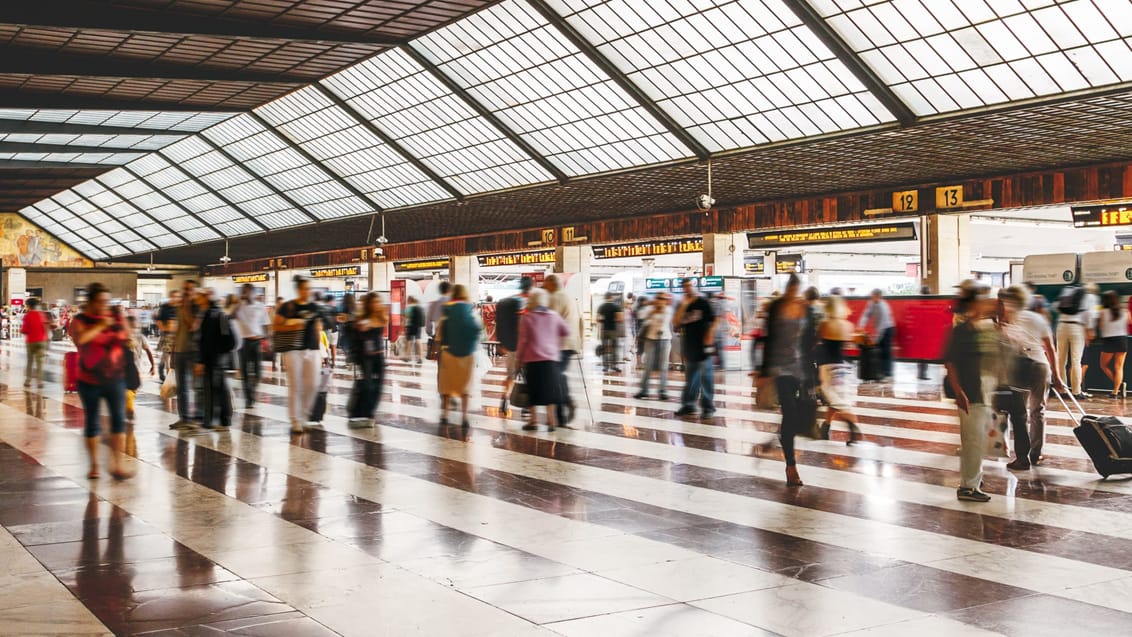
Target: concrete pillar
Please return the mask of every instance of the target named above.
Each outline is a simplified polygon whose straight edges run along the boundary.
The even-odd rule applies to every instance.
[[[970,214],[959,215],[930,215],[921,218],[921,283],[929,287],[932,294],[947,294],[953,292],[952,288],[963,280],[970,277],[971,269],[970,228]]]
[[[704,235],[703,240],[704,249],[702,254],[704,275],[709,274],[717,276],[744,276],[743,254],[747,244],[747,237],[742,233],[710,233]]]
[[[452,256],[450,263],[450,280],[453,285],[464,285],[467,289],[472,303],[480,301],[479,282],[479,265],[476,256]]]
[[[392,262],[388,261],[375,261],[370,264],[369,286],[371,291],[375,291],[387,293],[391,290],[391,283],[395,276]]]
[[[587,317],[591,311],[590,294],[592,251],[589,244],[560,246],[556,248],[556,257],[553,271],[557,274],[568,274],[572,275],[563,288],[575,301],[580,309],[584,324],[588,324]]]

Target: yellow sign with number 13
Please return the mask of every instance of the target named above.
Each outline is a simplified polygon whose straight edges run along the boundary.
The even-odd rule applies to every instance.
[[[962,185],[950,186],[938,187],[936,190],[936,208],[939,209],[961,208],[964,202]]]

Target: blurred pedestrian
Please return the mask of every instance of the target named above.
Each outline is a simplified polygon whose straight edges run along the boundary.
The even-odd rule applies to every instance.
[[[561,343],[571,332],[561,316],[548,309],[548,295],[545,290],[535,288],[530,292],[527,301],[527,310],[520,321],[517,353],[524,370],[523,374],[530,399],[529,418],[523,430],[536,430],[537,406],[546,406],[548,431],[554,431],[557,423],[556,407],[566,401],[562,390],[561,367]]]
[[[296,297],[280,306],[276,313],[273,325],[274,333],[288,335],[275,339],[280,342],[284,340],[290,341],[283,354],[284,364],[287,377],[289,414],[292,433],[302,433],[308,421],[318,393],[322,360],[321,349],[323,318],[322,309],[312,300],[310,280],[305,277],[295,276]]]
[[[991,498],[981,490],[985,438],[992,421],[993,413],[991,401],[998,382],[997,366],[999,357],[998,336],[993,324],[988,318],[992,313],[986,298],[977,292],[973,282],[965,280],[955,305],[956,323],[952,328],[944,354],[946,391],[955,399],[960,425],[960,483],[956,496],[960,501],[988,502]]]
[[[654,374],[659,375],[658,399],[664,401],[668,400],[667,390],[670,352],[671,347],[673,310],[670,295],[666,292],[659,292],[650,304],[644,308],[640,329],[643,335],[645,360],[640,389],[634,398],[643,399],[648,398],[650,380]]]
[[[791,274],[782,295],[770,304],[767,309],[765,351],[760,376],[773,378],[779,401],[782,415],[779,434],[779,441],[782,447],[786,465],[787,486],[803,486],[797,470],[795,452],[795,436],[813,426],[813,422],[803,422],[803,406],[806,373],[802,345],[803,335],[807,328],[808,305],[800,295],[801,279],[795,274]]]
[[[359,374],[355,380],[355,387],[348,408],[349,426],[354,427],[372,425],[382,394],[386,363],[385,358],[385,332],[389,323],[388,311],[377,292],[369,292],[363,299],[360,313],[345,325],[350,325],[352,344],[356,351],[353,356],[359,367]]]
[[[451,300],[444,306],[441,317],[436,326],[436,337],[440,346],[438,385],[442,405],[440,423],[447,424],[451,398],[459,397],[463,427],[470,427],[467,414],[469,398],[475,363],[475,354],[480,342],[482,327],[475,318],[467,287],[458,284],[451,289]]]

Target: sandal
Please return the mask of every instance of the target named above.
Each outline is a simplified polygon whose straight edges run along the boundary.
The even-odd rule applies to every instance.
[[[87,477],[89,479],[96,479],[100,478],[100,473],[98,469],[92,469],[88,472]]]

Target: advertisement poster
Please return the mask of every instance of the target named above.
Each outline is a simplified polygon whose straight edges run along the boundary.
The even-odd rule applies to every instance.
[[[952,324],[953,317],[951,309],[955,299],[949,296],[906,296],[906,297],[886,297],[892,311],[895,325],[893,341],[893,355],[895,359],[936,361],[941,358]],[[850,321],[856,326],[868,302],[868,298],[846,298],[851,312]]]

